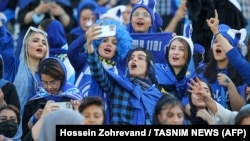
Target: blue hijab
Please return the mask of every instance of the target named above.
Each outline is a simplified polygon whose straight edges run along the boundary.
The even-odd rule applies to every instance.
[[[68,46],[65,34],[64,28],[62,24],[62,23],[57,20],[53,20],[48,26],[47,30],[46,31],[48,34],[48,41],[50,49],[50,56],[55,56],[57,54],[66,54],[67,52]]]

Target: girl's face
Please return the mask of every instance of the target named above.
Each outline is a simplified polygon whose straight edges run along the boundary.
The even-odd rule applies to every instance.
[[[85,125],[101,125],[103,124],[104,118],[102,107],[98,106],[93,104],[94,105],[90,105],[87,107],[82,111],[82,115],[85,117],[84,124]]]
[[[191,94],[192,103],[197,107],[200,108],[205,108],[206,106],[206,105],[203,99],[199,98],[196,94]],[[202,82],[201,83],[202,87],[206,90],[207,93],[211,93],[206,83]]]
[[[102,6],[108,2],[108,0],[98,0],[98,5]]]
[[[132,9],[132,6],[130,5],[126,5],[126,9],[125,10],[122,14],[122,17],[125,25],[127,25],[130,21],[130,17]]]
[[[131,4],[135,4],[140,1],[138,0],[130,0],[130,1]]]
[[[79,20],[81,28],[82,28],[82,30],[86,31],[88,28],[87,23],[89,20],[93,20],[92,21],[93,24],[95,22],[92,14],[92,10],[90,9],[85,9],[81,11],[80,14]]]
[[[217,40],[216,38],[212,45],[212,49],[213,55],[216,61],[223,61],[227,59],[226,54],[222,49],[218,41]]]
[[[5,109],[1,111],[0,114],[0,122],[6,121],[7,120],[11,120],[17,123],[18,123],[17,117],[14,111],[13,111],[9,109]]]
[[[44,74],[41,74],[42,85],[45,90],[52,95],[55,94],[56,94],[60,91],[61,81],[59,80],[57,80],[48,75]]]
[[[183,68],[186,64],[187,66],[188,51],[187,47],[184,46],[182,42],[181,43],[178,39],[174,39],[176,40],[172,41],[171,45],[169,46],[168,59],[170,64],[173,68],[177,67],[175,68]]]
[[[31,35],[30,39],[29,39],[27,48],[28,50],[28,55],[32,58],[39,60],[43,59],[46,55],[48,49],[48,45],[46,40],[47,40],[45,36],[41,33],[37,32],[38,33],[33,33],[33,35]]]
[[[4,103],[4,94],[1,88],[0,89],[0,105]]]
[[[105,59],[110,60],[115,56],[117,45],[117,41],[116,37],[104,37],[103,42],[99,45],[98,50],[100,56]]]
[[[136,33],[147,33],[149,29],[152,26],[151,21],[152,23],[151,16],[147,10],[144,8],[140,7],[136,9],[132,14],[131,23],[133,28]]]
[[[160,114],[157,115],[158,119],[162,125],[183,125],[184,119],[184,113],[182,109],[181,109],[179,105],[173,105],[175,106],[169,105],[165,105],[161,111]]]
[[[240,124],[241,125],[250,125],[250,116],[246,116],[248,117],[243,118]]]
[[[145,52],[143,51],[134,51],[131,55],[128,62],[128,65],[130,76],[142,78],[145,78],[146,77],[147,67],[148,66],[147,63],[147,56]]]

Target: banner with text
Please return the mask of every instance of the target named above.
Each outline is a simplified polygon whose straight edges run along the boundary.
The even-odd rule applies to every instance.
[[[172,37],[172,34],[174,33],[166,32],[161,32],[157,33],[132,33],[130,34],[133,39],[133,47],[137,48],[138,47],[146,48],[147,50],[151,51],[154,56],[155,62],[160,63],[166,62],[165,61],[165,53],[166,49],[165,49]]]

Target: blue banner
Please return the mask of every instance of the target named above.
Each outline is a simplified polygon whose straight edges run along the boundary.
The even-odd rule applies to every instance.
[[[165,53],[166,49],[165,49],[167,44],[168,44],[172,37],[173,32],[161,32],[159,33],[132,33],[130,34],[133,39],[133,47],[138,48],[136,47],[141,47],[145,48],[150,51],[151,51],[154,56],[155,62],[156,63],[164,63],[165,61]]]

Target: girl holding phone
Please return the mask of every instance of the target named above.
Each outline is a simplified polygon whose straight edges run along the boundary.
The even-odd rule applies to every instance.
[[[28,101],[24,108],[24,113],[22,121],[23,121],[23,137],[28,133],[31,128],[36,122],[40,117],[43,111],[43,110],[47,110],[51,108],[54,109],[58,109],[60,108],[58,104],[57,105],[56,102],[70,102],[70,100],[80,100],[82,99],[82,95],[78,89],[73,85],[68,82],[66,76],[66,70],[65,66],[62,61],[54,57],[50,57],[41,61],[38,68],[39,78],[41,80],[39,84],[38,83],[38,88],[35,95]],[[47,101],[54,101],[55,103],[51,104],[52,106],[46,106],[44,107],[48,109],[42,109],[41,105],[43,105],[43,103],[47,103]]]

